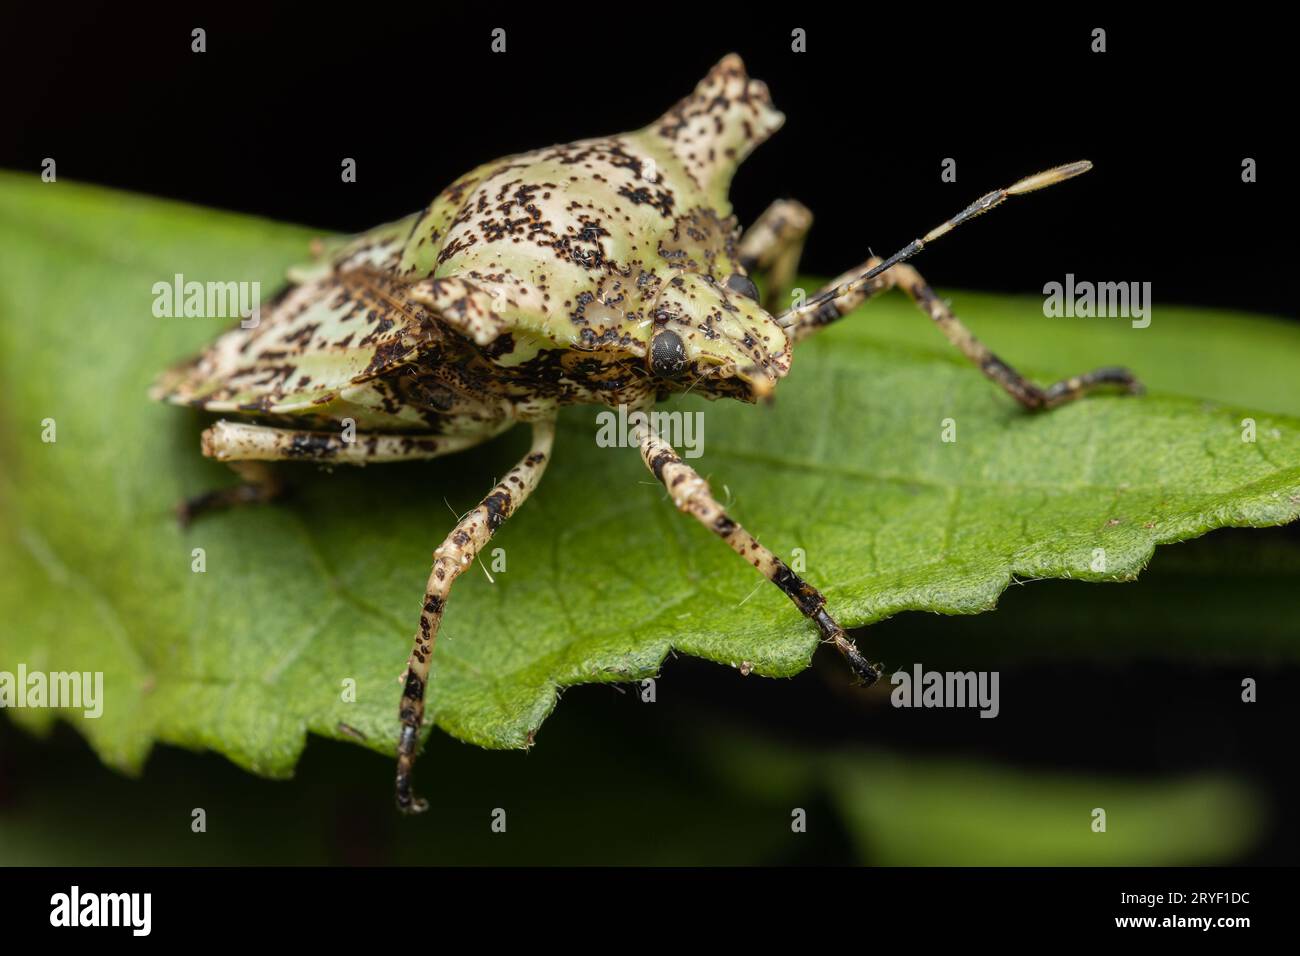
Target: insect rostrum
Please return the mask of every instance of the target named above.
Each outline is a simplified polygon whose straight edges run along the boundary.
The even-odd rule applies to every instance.
[[[1006,200],[1087,171],[1086,161],[1058,167],[986,195],[888,260],[870,259],[795,307],[775,315],[768,310],[775,294],[791,281],[812,215],[796,201],[779,200],[742,233],[726,198],[736,166],[783,123],[763,84],[748,77],[738,56],[720,61],[692,92],[655,122],[636,132],[540,149],[485,163],[454,182],[419,213],[348,239],[320,244],[312,261],[289,270],[287,288],[264,311],[257,327],[232,329],[193,359],[162,375],[154,397],[238,418],[219,421],[202,435],[203,454],[233,464],[246,483],[187,502],[181,514],[273,497],[281,487],[264,462],[298,460],[356,464],[438,457],[479,444],[524,421],[533,428],[532,448],[436,549],[399,706],[397,804],[405,812],[425,808],[410,788],[435,640],[452,583],[538,484],[551,456],[557,410],[578,403],[645,409],[675,391],[748,401],[767,397],[790,368],[793,345],[890,287],[899,286],[977,367],[1030,410],[1053,407],[1103,384],[1137,392],[1138,382],[1125,369],[1104,368],[1042,388],[1026,380],[974,338],[905,260],[957,225]],[[661,437],[643,425],[635,433],[643,460],[679,509],[703,523],[791,599],[867,684],[880,676],[835,620],[821,593],[729,516],[702,479]],[[769,297],[761,302],[751,273],[765,272]],[[356,423],[354,441],[342,431],[346,420]]]

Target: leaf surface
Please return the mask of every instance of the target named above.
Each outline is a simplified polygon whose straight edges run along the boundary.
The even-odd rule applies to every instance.
[[[171,514],[178,499],[231,481],[226,469],[198,455],[199,414],[148,402],[145,391],[159,370],[197,350],[227,322],[152,315],[153,284],[165,280],[260,281],[269,295],[314,234],[300,228],[92,188],[0,175],[0,591],[0,669],[103,671],[106,708],[98,720],[63,711],[112,766],[138,770],[155,740],[218,751],[258,774],[289,776],[309,731],[392,751],[397,695],[433,547],[528,446],[522,429],[470,452],[437,461],[325,472],[301,464],[288,469],[296,493],[282,505],[214,516],[182,531]],[[1116,319],[1044,319],[1039,300],[956,294],[957,312],[1000,353],[1042,382],[1100,364],[1129,364],[1150,386],[1145,398],[1100,396],[1042,415],[1028,415],[960,358],[902,296],[886,296],[801,348],[774,405],[759,408],[685,398],[668,408],[704,414],[704,456],[693,460],[741,522],[782,555],[802,548],[809,577],[847,626],[864,625],[908,609],[963,615],[989,609],[1013,578],[1133,579],[1159,545],[1227,526],[1281,525],[1300,514],[1300,419],[1294,417],[1300,330],[1271,319],[1160,306],[1147,330]],[[527,746],[566,685],[652,676],[670,649],[780,677],[806,668],[818,637],[790,604],[704,529],[675,511],[630,448],[598,448],[594,408],[564,413],[554,461],[538,492],[496,536],[507,570],[467,573],[455,586],[434,660],[429,711],[440,728],[488,748]],[[27,726],[48,723],[50,711],[12,711]],[[1254,418],[1257,441],[1242,442],[1242,419]],[[940,441],[944,419],[955,420],[957,442]],[[43,420],[56,421],[57,442],[42,442]],[[203,548],[206,572],[192,572],[194,548]]]

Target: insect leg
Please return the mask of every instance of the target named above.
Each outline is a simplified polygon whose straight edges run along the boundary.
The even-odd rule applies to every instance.
[[[808,337],[826,325],[839,319],[879,292],[895,286],[899,287],[927,314],[948,340],[988,377],[1029,410],[1050,409],[1078,398],[1100,386],[1113,386],[1133,394],[1141,393],[1142,387],[1133,372],[1121,367],[1104,367],[1059,381],[1045,388],[1030,381],[994,353],[969,330],[910,264],[902,263],[877,274],[867,282],[841,291],[838,296],[823,300],[820,306],[799,316],[796,324],[787,328],[795,342]],[[874,257],[860,268],[870,270],[883,261]],[[830,290],[837,289],[840,279],[825,287]]]
[[[802,310],[793,309],[794,320],[786,328],[787,334],[795,344],[819,331],[824,327],[844,317],[873,296],[892,286],[891,272],[879,273],[865,283],[850,285],[846,281],[864,270],[868,270],[884,260],[874,256],[862,265],[846,272],[815,292],[811,298],[821,302],[816,308]],[[828,298],[826,293],[838,290],[838,294]]]
[[[1028,380],[1015,369],[1002,360],[970,332],[945,302],[938,297],[916,269],[908,264],[894,266],[887,274],[924,311],[949,340],[988,377],[1029,410],[1051,409],[1081,397],[1099,386],[1112,386],[1131,394],[1140,394],[1144,389],[1132,371],[1122,367],[1103,367],[1061,380],[1044,388]]]
[[[771,310],[774,303],[791,285],[796,275],[805,239],[813,218],[807,207],[795,200],[775,200],[742,236],[737,249],[740,262],[749,275],[758,270],[766,272],[767,278],[763,299],[764,308]]]
[[[261,462],[251,461],[230,462],[230,468],[244,480],[237,485],[209,491],[183,500],[176,507],[177,519],[182,528],[187,527],[200,515],[244,505],[270,502],[281,496],[285,490],[285,485],[270,467]]]
[[[411,776],[423,720],[430,661],[448,594],[455,579],[470,564],[500,526],[528,496],[536,486],[550,458],[554,439],[554,420],[534,422],[531,450],[493,489],[476,508],[463,517],[434,553],[434,562],[427,585],[419,623],[408,665],[399,711],[401,729],[397,745],[396,800],[399,811],[417,814],[427,809],[427,803],[413,794]]]
[[[678,509],[694,518],[721,538],[737,553],[786,594],[805,616],[816,624],[826,642],[834,645],[843,656],[860,682],[868,687],[880,677],[881,668],[864,658],[852,640],[826,609],[824,596],[814,587],[801,579],[786,563],[730,517],[712,494],[707,482],[678,456],[671,446],[646,425],[640,425],[636,434],[642,459],[649,469],[668,491]]]
[[[204,456],[226,462],[245,481],[235,486],[210,491],[185,500],[177,508],[178,518],[183,527],[202,514],[243,505],[269,502],[284,494],[287,486],[266,463],[274,461],[311,461],[358,465],[436,457],[465,449],[482,441],[484,436],[394,435],[357,434],[351,442],[338,432],[305,431],[271,427],[238,422],[220,421],[203,432],[200,445]]]
[[[871,283],[887,270],[912,257],[931,243],[952,231],[958,226],[996,208],[1012,196],[1027,194],[1070,179],[1089,171],[1093,165],[1086,160],[1063,165],[1025,177],[1008,187],[987,193],[958,213],[925,234],[922,238],[916,239],[885,260],[872,259],[858,270],[852,270],[803,302],[775,317],[777,323],[788,330],[798,325],[804,316],[820,309],[828,303]]]
[[[203,455],[223,461],[319,461],[334,464],[367,464],[432,458],[460,451],[482,442],[484,436],[410,434],[356,434],[350,439],[341,432],[292,430],[223,420],[204,431],[201,439]]]

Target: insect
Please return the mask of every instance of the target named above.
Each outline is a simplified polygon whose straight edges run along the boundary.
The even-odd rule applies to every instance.
[[[1029,410],[1051,409],[1102,385],[1139,392],[1138,380],[1123,368],[1102,368],[1043,388],[1025,379],[977,340],[905,260],[952,229],[1014,197],[1087,172],[1090,163],[1076,162],[1039,173],[988,194],[884,261],[874,256],[794,306],[774,314],[775,296],[793,280],[811,214],[795,200],[779,200],[742,233],[728,203],[729,184],[740,162],[783,123],[763,83],[748,77],[739,56],[729,55],[664,116],[637,132],[539,149],[486,163],[458,179],[418,213],[354,237],[317,244],[313,261],[289,270],[287,287],[265,308],[257,327],[231,329],[196,357],[160,376],[153,397],[226,415],[202,434],[202,454],[232,464],[244,483],[200,496],[182,506],[183,519],[212,508],[271,500],[283,487],[266,463],[284,460],[358,464],[433,458],[477,445],[522,422],[532,429],[531,449],[451,531],[435,552],[399,704],[396,803],[406,813],[426,809],[411,785],[436,635],[454,581],[537,486],[551,458],[558,408],[581,403],[642,410],[678,391],[751,402],[768,397],[790,366],[793,347],[887,288],[900,287],[980,370]],[[633,432],[643,461],[679,509],[705,525],[791,599],[865,684],[880,675],[837,622],[821,593],[729,516],[704,480],[662,437],[643,424]],[[761,299],[752,275],[766,274],[768,294]]]

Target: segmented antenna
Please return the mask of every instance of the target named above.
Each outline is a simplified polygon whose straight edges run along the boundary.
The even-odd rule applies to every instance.
[[[915,240],[882,262],[782,313],[775,318],[778,325],[788,329],[796,323],[800,316],[814,311],[822,304],[859,289],[893,266],[910,258],[934,241],[964,223],[998,206],[1010,196],[1025,194],[1062,182],[1086,172],[1092,168],[1091,162],[1084,160],[1063,165],[1025,177],[1008,187],[990,192],[920,238]]]

